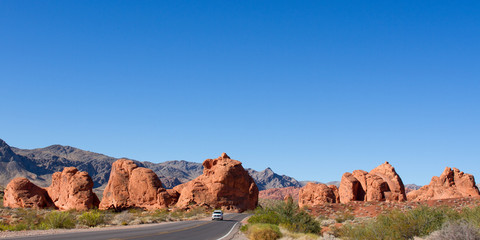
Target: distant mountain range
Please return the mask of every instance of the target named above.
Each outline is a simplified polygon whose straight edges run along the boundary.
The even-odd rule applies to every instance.
[[[43,148],[31,149],[22,149],[11,147],[4,141],[0,138],[0,186],[6,186],[14,177],[26,177],[36,184],[43,187],[49,186],[51,182],[51,177],[54,172],[62,171],[64,167],[75,167],[82,171],[88,172],[94,182],[94,188],[102,188],[107,184],[109,177],[112,163],[118,159],[98,153],[91,152],[68,146],[54,145]],[[202,163],[190,162],[182,160],[177,160],[158,163],[136,161],[139,166],[150,168],[157,174],[166,188],[172,188],[177,185],[191,180],[202,174],[203,170]],[[269,168],[259,172],[252,169],[247,169],[260,190],[285,187],[300,187],[303,185],[293,178],[285,175],[278,175]]]

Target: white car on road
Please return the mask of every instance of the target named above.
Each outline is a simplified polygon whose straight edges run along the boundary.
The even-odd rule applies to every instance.
[[[212,214],[212,220],[223,220],[223,214],[222,210],[214,210],[214,212]]]

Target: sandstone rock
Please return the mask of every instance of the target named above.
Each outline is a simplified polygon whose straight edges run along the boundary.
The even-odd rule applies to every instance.
[[[9,183],[5,189],[4,194],[4,207],[17,208],[38,208],[36,209],[44,208],[55,207],[52,201],[48,195],[46,190],[35,185],[25,178],[15,178]]]
[[[432,200],[454,198],[477,196],[480,196],[480,192],[475,184],[475,180],[472,174],[466,174],[455,168],[452,169],[448,167],[446,167],[442,174],[438,177],[436,176],[432,177],[432,179],[429,185],[426,185],[417,190],[409,192],[407,196],[409,201],[415,201]]]
[[[336,185],[328,185],[329,188],[332,189],[333,192],[335,196],[335,203],[340,203],[340,198],[339,191]]]
[[[400,177],[396,172],[393,166],[386,162],[385,163],[368,172],[361,170],[356,170],[351,173],[345,173],[342,177],[339,190],[340,200],[341,203],[347,203],[353,201],[406,201],[405,188]]]
[[[91,178],[87,172],[80,172],[76,167],[66,167],[63,171],[54,173],[52,177],[52,184],[47,188],[48,194],[57,208],[60,210],[86,210],[98,207],[100,201],[92,189],[94,184]]]
[[[386,184],[381,188],[384,193],[386,200],[391,201],[405,201],[406,199],[405,188],[403,182],[400,177],[396,172],[393,166],[386,162],[385,163],[377,167],[369,172],[369,175],[376,175],[382,178]]]
[[[224,210],[239,212],[255,209],[258,203],[258,189],[253,179],[242,166],[241,162],[231,159],[227,154],[223,153],[222,156],[216,159],[208,159],[203,162],[204,169],[202,175],[191,181],[175,187],[174,190],[178,191],[180,194],[176,207],[183,208],[188,208],[192,206],[204,206],[212,208],[221,208]]]
[[[340,185],[339,189],[340,201],[342,203],[347,203],[353,201],[364,201],[365,199],[365,191],[360,182],[355,176],[348,172],[343,174]]]
[[[329,185],[333,187],[330,187],[321,183],[318,184],[310,182],[300,190],[299,197],[299,202],[298,200],[299,207],[308,206],[322,205],[326,203],[337,203],[338,195],[338,191],[335,185]]]
[[[162,184],[158,177],[152,170],[137,166],[133,161],[126,159],[119,159],[112,164],[112,169],[108,183],[104,191],[102,200],[99,207],[101,209],[114,209],[118,210],[136,207],[148,209],[148,210],[155,209],[165,208],[175,203],[178,196],[174,190],[168,191],[162,187]]]

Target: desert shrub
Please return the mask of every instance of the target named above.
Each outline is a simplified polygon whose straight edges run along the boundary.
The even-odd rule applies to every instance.
[[[101,224],[105,223],[105,215],[101,211],[94,209],[96,210],[92,210],[82,213],[78,218],[79,222],[84,225],[91,227],[94,227]]]
[[[248,219],[248,222],[253,224],[254,223],[262,223],[273,224],[277,225],[281,223],[279,214],[275,210],[268,208],[262,209],[258,208],[255,212],[255,214]]]
[[[446,221],[459,218],[458,213],[445,207],[439,208],[420,207],[406,212],[402,212],[398,210],[394,210],[384,215],[377,216],[377,218],[366,223],[353,226],[351,225],[346,225],[339,231],[339,235],[347,239],[412,239],[416,236],[425,236],[441,228]]]
[[[184,213],[184,217],[186,218],[190,218],[197,217],[206,216],[207,210],[206,208],[202,206],[198,206],[198,207],[191,208],[191,209]]]
[[[470,208],[466,207],[465,209],[464,207],[460,213],[459,219],[465,220],[466,221],[475,226],[479,226],[480,228],[480,206],[476,206],[478,207]]]
[[[307,213],[303,211],[301,211],[297,213],[290,219],[292,221],[286,222],[285,222],[280,225],[289,231],[293,232],[306,233],[316,233],[314,234],[320,233],[321,229],[319,222],[315,220],[312,216]]]
[[[0,224],[0,231],[19,231],[26,230],[30,229],[28,225],[24,223],[20,223],[11,225],[5,224],[1,223],[3,224]]]
[[[317,221],[310,215],[302,209],[299,209],[298,205],[294,203],[291,198],[288,202],[280,202],[274,206],[266,208],[259,208],[255,211],[255,215],[251,216],[248,221],[250,223],[264,223],[269,224],[280,225],[290,231],[305,233],[312,233],[316,234],[320,232],[321,228],[319,222]]]
[[[344,212],[346,213],[343,213],[336,217],[335,220],[338,223],[342,223],[348,220],[354,220],[355,218],[356,217],[352,214],[348,212]]]
[[[120,225],[127,225],[134,219],[133,214],[127,211],[123,211],[123,212],[116,214],[113,219],[113,224]]]
[[[480,240],[480,232],[478,228],[474,226],[470,223],[466,221],[450,221],[445,223],[441,229],[432,233],[426,240],[450,240],[459,239],[476,240]]]
[[[75,217],[69,212],[55,211],[48,212],[44,217],[40,224],[40,229],[45,229],[67,228],[67,229],[76,227],[75,226]]]
[[[154,221],[159,222],[166,221],[168,219],[169,215],[169,214],[168,210],[164,209],[158,209],[160,210],[156,210],[151,216]]]
[[[180,209],[175,209],[177,210],[172,211],[170,214],[171,219],[174,220],[180,220],[184,219],[184,215],[185,213],[184,211]]]
[[[283,236],[282,235],[278,226],[273,224],[264,224],[258,223],[260,224],[248,224],[251,226],[247,227],[246,234],[247,235],[249,239],[256,240],[273,240],[278,239]]]

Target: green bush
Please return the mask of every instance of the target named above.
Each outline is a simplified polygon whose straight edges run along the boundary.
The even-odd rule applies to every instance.
[[[0,224],[0,231],[19,231],[26,230],[30,229],[28,225],[24,223],[18,223],[20,224],[8,225],[4,224]]]
[[[271,207],[259,208],[255,211],[255,215],[251,216],[248,221],[250,223],[262,223],[269,224],[280,225],[290,231],[298,232],[303,233],[311,233],[318,234],[321,229],[319,222],[306,212],[298,207],[291,198],[289,201],[285,202],[282,201]]]
[[[278,239],[282,237],[282,235],[278,226],[277,225],[269,224],[251,224],[247,229],[247,235],[249,239],[256,240],[274,240]]]
[[[257,209],[254,215],[249,218],[248,221],[250,223],[262,223],[273,224],[277,225],[281,223],[280,215],[274,210],[272,209]]]
[[[64,228],[68,229],[76,227],[75,226],[75,217],[69,212],[53,211],[51,212],[46,214],[44,218],[40,224],[40,228],[43,229],[49,229]]]
[[[459,218],[468,222],[475,226],[480,226],[480,206],[476,206],[478,207],[471,208],[465,207],[461,212]]]
[[[84,225],[91,227],[94,227],[101,224],[105,223],[105,215],[101,211],[94,209],[96,210],[92,210],[82,213],[78,218],[79,222]]]

